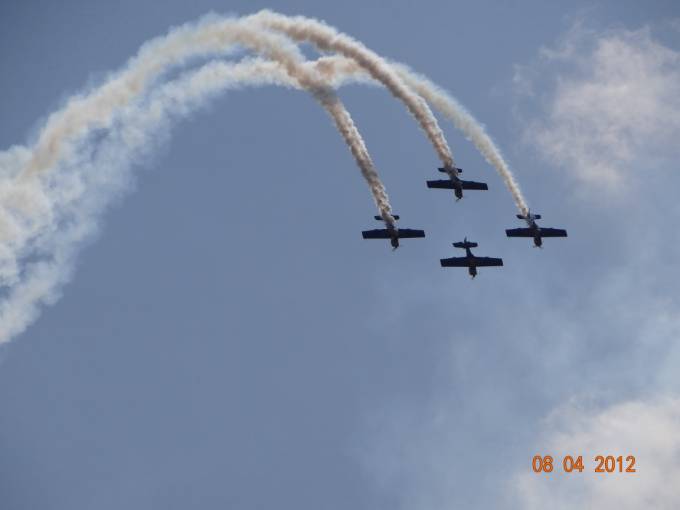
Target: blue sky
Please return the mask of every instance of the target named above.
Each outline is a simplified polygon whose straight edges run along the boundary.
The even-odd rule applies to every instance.
[[[76,92],[89,89],[133,56],[145,41],[208,12],[247,14],[264,7],[324,19],[386,57],[406,63],[451,92],[481,120],[504,151],[532,207],[544,216],[543,225],[568,228],[568,240],[547,240],[543,250],[532,249],[529,240],[506,239],[503,229],[518,226],[514,206],[500,179],[466,139],[442,118],[441,124],[466,177],[489,182],[489,192],[469,194],[462,202],[425,187],[439,162],[406,109],[381,88],[350,86],[339,91],[364,137],[404,226],[426,229],[427,239],[407,241],[393,254],[387,245],[361,240],[360,230],[373,226],[373,203],[350,155],[324,112],[305,93],[270,87],[229,92],[157,136],[158,145],[133,168],[134,178],[101,218],[99,231],[79,251],[75,272],[56,302],[0,352],[0,502],[5,509],[141,508],[540,508],[550,498],[555,507],[675,508],[680,500],[680,426],[678,322],[677,141],[680,130],[680,13],[673,2],[501,3],[344,3],[90,2],[31,2],[0,7],[0,147],[32,142],[47,116]],[[639,474],[602,477],[537,476],[529,471],[532,455],[582,453],[586,459],[608,453],[637,455]],[[441,270],[437,258],[452,256],[451,242],[466,236],[480,243],[478,254],[504,257],[505,268],[485,270],[472,282],[465,272]]]

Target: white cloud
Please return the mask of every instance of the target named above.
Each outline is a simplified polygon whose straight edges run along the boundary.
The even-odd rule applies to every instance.
[[[495,508],[531,510],[535,508],[680,509],[680,398],[659,398],[654,395],[680,392],[679,366],[680,304],[674,284],[680,237],[666,220],[680,214],[675,192],[660,171],[677,166],[669,157],[680,148],[680,54],[653,39],[651,30],[594,32],[577,24],[558,44],[542,49],[535,63],[515,66],[514,85],[523,100],[534,104],[526,133],[545,157],[580,182],[595,183],[598,204],[604,188],[626,190],[628,177],[654,178],[655,193],[639,194],[636,204],[606,202],[611,214],[591,214],[591,208],[571,214],[570,240],[559,249],[582,248],[584,257],[564,258],[565,281],[537,260],[532,279],[504,280],[505,303],[485,302],[482,308],[471,291],[458,300],[459,290],[430,284],[427,292],[410,291],[408,305],[401,298],[390,319],[394,329],[407,329],[416,307],[432,309],[437,317],[452,312],[466,318],[452,329],[450,358],[443,354],[431,395],[406,398],[374,410],[366,443],[360,448],[365,470],[386,493],[396,494],[402,508]],[[538,454],[583,455],[589,470],[595,455],[636,455],[638,472],[629,476],[588,473],[547,477],[530,472],[531,456]],[[574,395],[596,395],[607,407],[564,402]],[[541,418],[558,405],[559,409],[542,423]],[[545,106],[537,113],[535,103]]]
[[[633,31],[619,30],[597,34],[577,24],[556,47],[542,49],[539,60],[531,66],[517,66],[514,82],[522,84],[522,94],[529,90],[547,90],[546,95],[532,96],[542,102],[544,110],[528,122],[525,135],[528,142],[535,145],[543,156],[554,165],[570,171],[584,183],[607,185],[607,189],[621,191],[626,189],[625,180],[637,170],[648,172],[662,159],[680,154],[680,53],[655,40],[648,28]],[[536,84],[547,76],[554,77],[551,83]]]
[[[549,474],[535,474],[527,460],[527,469],[516,477],[513,490],[524,510],[540,509],[548,507],[553,509],[594,508],[625,510],[652,508],[656,510],[677,509],[680,504],[680,399],[667,397],[648,402],[632,401],[595,411],[573,401],[551,415],[544,426],[548,433],[535,445],[535,454],[552,455],[557,459],[555,470]],[[634,455],[636,459],[636,473],[594,473],[595,455]],[[560,461],[567,455],[583,455],[585,470],[581,473],[564,473]]]

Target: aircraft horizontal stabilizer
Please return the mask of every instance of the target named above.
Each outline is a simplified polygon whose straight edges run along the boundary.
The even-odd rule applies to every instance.
[[[478,247],[478,243],[476,242],[464,241],[466,242],[455,242],[454,241],[453,246],[457,248],[473,248]]]

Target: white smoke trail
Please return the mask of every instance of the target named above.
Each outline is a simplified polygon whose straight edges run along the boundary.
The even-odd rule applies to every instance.
[[[394,96],[402,101],[419,123],[431,142],[444,166],[453,170],[455,166],[449,146],[434,116],[424,100],[403,82],[386,60],[351,37],[320,21],[300,16],[290,17],[267,10],[266,9],[244,19],[252,21],[270,29],[282,32],[294,40],[311,42],[321,50],[339,53],[355,61],[373,77],[384,85]]]
[[[81,125],[83,115],[91,122],[106,123],[107,102],[111,102],[108,111],[115,105],[130,99],[152,79],[170,66],[184,62],[195,55],[229,51],[238,27],[253,22],[269,26],[299,40],[310,40],[322,49],[338,51],[350,57],[385,85],[408,106],[430,138],[445,166],[454,166],[448,146],[423,97],[428,100],[466,134],[500,174],[509,188],[520,211],[526,214],[528,207],[519,187],[500,152],[482,126],[453,98],[423,77],[412,73],[403,66],[393,66],[355,40],[318,21],[300,17],[290,18],[268,11],[263,11],[243,20],[223,19],[214,16],[205,18],[197,24],[183,26],[164,38],[152,41],[146,45],[128,68],[99,91],[99,98],[87,98],[88,108],[78,108],[81,98],[76,98],[71,106],[50,129],[45,129],[40,141],[43,150],[37,150],[29,167],[49,166],[62,145],[57,141],[68,139],[67,135]],[[100,116],[92,116],[92,104],[97,104]]]
[[[55,164],[61,154],[68,151],[68,144],[72,137],[81,134],[84,130],[105,127],[110,124],[114,110],[130,102],[154,79],[159,77],[166,70],[199,55],[232,51],[237,44],[261,53],[278,62],[310,92],[332,117],[336,126],[348,145],[370,187],[382,217],[389,223],[395,225],[388,198],[363,141],[351,117],[332,89],[326,85],[320,75],[300,65],[304,59],[296,47],[282,37],[261,29],[246,20],[209,16],[197,24],[180,27],[163,38],[156,39],[146,44],[124,70],[93,93],[72,98],[64,108],[49,117],[37,143],[30,160],[20,175],[21,180],[28,179],[36,173]]]
[[[496,170],[502,178],[520,212],[524,214],[528,214],[529,208],[519,186],[501,152],[480,123],[451,95],[425,77],[411,70],[402,63],[389,62],[395,71],[407,85],[446,117],[453,122],[456,127],[463,132],[485,158]],[[337,88],[347,83],[380,84],[380,82],[372,78],[368,72],[355,61],[345,56],[320,57],[314,64],[317,71],[322,74],[328,85]],[[282,84],[285,78],[281,69],[276,63],[263,61],[259,64],[266,67],[271,76],[277,75],[278,84]],[[296,86],[291,81],[290,86]]]
[[[92,138],[85,138],[71,143],[69,161],[61,163],[59,169],[49,173],[49,184],[42,188],[28,189],[28,182],[14,192],[6,195],[16,203],[28,196],[40,196],[44,201],[42,208],[50,211],[51,224],[32,240],[32,250],[39,260],[25,264],[23,271],[18,272],[19,261],[14,260],[12,271],[3,268],[4,275],[12,274],[10,290],[0,304],[0,345],[20,333],[37,318],[41,305],[53,303],[59,296],[59,290],[70,277],[77,248],[96,231],[97,219],[114,197],[127,189],[132,166],[158,146],[162,133],[176,119],[186,116],[223,91],[232,88],[272,84],[302,88],[279,64],[258,59],[248,59],[236,64],[217,62],[206,65],[197,72],[187,73],[176,81],[163,86],[145,102],[136,101],[119,110],[111,121],[111,126],[103,140],[99,140],[96,151],[91,150]],[[0,168],[7,170],[13,168],[17,171],[31,158],[27,149],[15,148],[0,155]],[[34,180],[30,183],[37,187],[39,181]],[[9,189],[5,180],[3,190]]]
[[[483,125],[473,117],[471,113],[446,91],[439,87],[424,76],[414,72],[405,65],[400,63],[390,62],[390,64],[405,84],[451,121],[472,142],[482,155],[498,172],[510,192],[517,207],[522,214],[527,215],[529,208],[520,187],[499,149],[485,130]],[[344,82],[357,81],[364,83],[370,83],[368,72],[356,61],[335,57],[325,62],[319,61],[319,65],[324,67],[324,76],[329,80],[336,80],[338,85]]]
[[[41,306],[57,299],[60,287],[69,279],[75,252],[79,244],[96,230],[95,219],[112,196],[124,189],[124,170],[133,162],[124,149],[129,146],[131,152],[148,140],[141,128],[130,126],[121,132],[116,150],[103,150],[95,143],[102,130],[113,128],[121,109],[136,108],[135,99],[169,66],[196,55],[228,50],[229,45],[240,44],[263,54],[280,64],[289,77],[314,96],[331,116],[354,156],[370,186],[381,214],[387,223],[394,224],[388,199],[363,142],[348,112],[315,68],[306,66],[297,48],[280,36],[234,20],[222,20],[216,25],[199,24],[195,30],[179,29],[162,40],[147,44],[127,68],[92,93],[75,97],[60,111],[50,116],[33,149],[17,146],[0,154],[0,235],[0,283],[5,287],[0,306],[0,345],[23,331],[36,317]],[[154,102],[150,111],[153,118],[162,118],[162,103]],[[87,157],[104,153],[108,159],[98,156],[98,165],[88,164]]]
[[[393,222],[389,202],[361,138],[350,117],[328,85],[343,81],[332,73],[341,62],[323,58],[313,69],[305,65],[298,50],[286,40],[256,28],[249,21],[219,18],[212,16],[196,24],[184,26],[146,44],[124,70],[114,75],[92,93],[76,95],[60,110],[50,116],[33,147],[14,147],[0,154],[0,286],[5,287],[0,306],[0,344],[23,330],[36,317],[41,304],[53,302],[63,284],[69,278],[75,252],[80,243],[94,232],[98,213],[118,193],[125,189],[125,170],[133,161],[122,148],[130,147],[130,155],[147,138],[142,130],[129,125],[118,134],[120,142],[115,151],[98,148],[97,137],[114,126],[122,110],[139,107],[138,102],[143,93],[169,69],[186,63],[192,58],[232,52],[240,46],[245,46],[277,62],[288,77],[280,82],[293,82],[312,93],[330,114],[349,146],[371,188],[383,218],[389,223]],[[396,87],[402,100],[414,94],[399,79],[396,71],[381,67],[371,75]],[[156,101],[152,114],[163,119],[162,109]],[[341,46],[350,57],[356,48],[343,39],[348,46]],[[357,59],[364,69],[377,62]],[[422,98],[416,97],[429,116],[431,112]],[[344,61],[342,73],[351,73],[351,66]],[[354,78],[365,82],[365,77],[357,74]],[[174,101],[187,106],[189,101]],[[93,165],[88,158],[101,162]],[[266,80],[279,80],[270,75]]]
[[[511,194],[520,212],[525,215],[530,211],[522,192],[500,150],[493,141],[484,128],[455,98],[423,76],[412,71],[406,65],[393,63],[393,68],[405,83],[435,108],[453,122],[456,127],[462,131],[475,146],[483,156],[499,173]]]
[[[30,159],[20,173],[20,180],[26,180],[43,170],[54,165],[62,155],[68,153],[69,142],[75,136],[92,129],[109,127],[115,109],[129,103],[155,79],[172,66],[179,65],[196,56],[233,51],[236,45],[246,46],[284,64],[288,72],[295,73],[301,69],[304,73],[296,78],[308,88],[330,113],[348,143],[372,189],[382,215],[388,222],[393,222],[385,191],[378,179],[365,146],[349,115],[339,103],[330,89],[325,91],[323,81],[313,73],[306,73],[298,64],[303,60],[296,48],[284,39],[263,31],[242,20],[209,16],[198,23],[186,25],[170,32],[167,36],[155,39],[144,45],[138,54],[123,71],[113,76],[103,85],[92,93],[75,96],[60,110],[49,117],[32,152]]]
[[[39,180],[27,181],[16,191],[5,195],[15,202],[28,196],[40,196],[44,201],[42,209],[50,211],[50,225],[32,239],[32,252],[40,259],[26,264],[22,272],[18,271],[19,261],[3,256],[4,261],[12,260],[12,270],[3,267],[3,274],[10,278],[10,290],[0,304],[0,345],[20,333],[37,317],[41,305],[56,301],[60,289],[69,278],[72,270],[75,252],[82,242],[95,232],[97,219],[103,210],[117,194],[125,189],[132,165],[158,145],[159,130],[169,125],[172,116],[185,116],[220,91],[243,84],[269,83],[266,70],[259,70],[257,61],[230,66],[226,64],[206,66],[199,71],[164,86],[144,105],[134,102],[117,112],[110,130],[94,152],[90,147],[92,140],[88,138],[70,142],[69,161],[60,164],[59,169],[49,173],[49,184],[41,188]],[[28,150],[17,148],[2,154],[1,169],[20,168],[31,159]],[[284,83],[280,76],[285,76],[292,84],[292,79],[278,66],[278,83]],[[7,181],[2,181],[4,190],[10,190]]]

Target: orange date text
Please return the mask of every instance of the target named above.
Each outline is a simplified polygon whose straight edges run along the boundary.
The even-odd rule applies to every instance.
[[[532,460],[532,470],[536,473],[551,473],[555,471],[561,471],[565,473],[582,472],[588,468],[584,462],[582,455],[574,456],[568,455],[557,459],[550,455],[535,455]],[[635,456],[631,455],[626,456],[600,455],[595,456],[591,465],[591,471],[597,473],[636,473],[635,465],[636,461]]]

